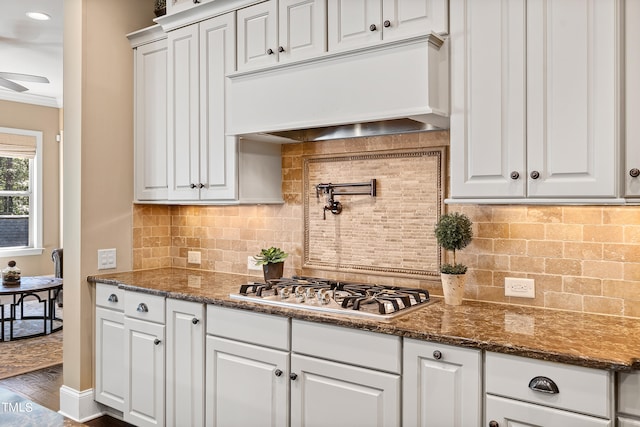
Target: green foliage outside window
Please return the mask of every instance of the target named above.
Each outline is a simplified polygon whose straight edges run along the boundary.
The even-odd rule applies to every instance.
[[[0,157],[0,215],[29,215],[29,197],[28,193],[30,189],[29,160],[21,158]]]

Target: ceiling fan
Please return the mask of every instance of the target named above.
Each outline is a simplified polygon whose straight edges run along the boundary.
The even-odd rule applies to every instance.
[[[51,82],[45,77],[33,75],[19,73],[1,72],[0,70],[0,86],[4,87],[17,92],[23,92],[28,90],[28,88],[19,84],[14,82],[13,80],[24,82],[49,83]]]

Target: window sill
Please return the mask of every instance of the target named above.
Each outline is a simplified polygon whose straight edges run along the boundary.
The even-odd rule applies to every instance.
[[[44,248],[9,248],[5,249],[0,249],[0,257],[11,257],[32,256],[39,256],[44,252]]]

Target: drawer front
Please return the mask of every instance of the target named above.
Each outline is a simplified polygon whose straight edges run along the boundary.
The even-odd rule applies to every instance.
[[[618,374],[618,405],[617,410],[618,412],[640,417],[640,372],[636,371],[632,372],[622,372]]]
[[[213,335],[230,339],[283,350],[290,350],[289,331],[289,318],[254,312],[246,310],[234,309],[219,306],[207,305],[207,334]]]
[[[522,400],[537,404],[589,414],[607,418],[611,416],[613,388],[612,374],[606,371],[513,356],[488,352],[486,356],[485,373],[486,393]],[[551,379],[559,391],[555,394],[532,390],[528,385],[536,376]]]
[[[294,319],[292,323],[292,351],[299,353],[349,364],[396,373],[401,373],[401,341],[400,337],[366,331],[311,322],[301,321]]]
[[[152,322],[164,324],[165,322],[165,297],[143,293],[130,291],[125,291],[125,315],[129,317]]]
[[[125,294],[124,290],[120,289],[116,286],[102,283],[96,283],[96,305],[101,307],[120,311],[124,311],[124,302]]]

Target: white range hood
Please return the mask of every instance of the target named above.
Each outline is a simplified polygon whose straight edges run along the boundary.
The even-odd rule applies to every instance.
[[[357,51],[328,55],[301,63],[278,66],[268,69],[230,75],[229,95],[228,134],[249,137],[253,139],[278,142],[306,141],[445,129],[449,127],[449,95],[448,40],[434,34],[427,36]]]

